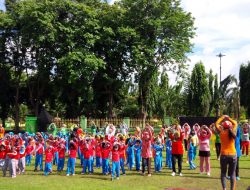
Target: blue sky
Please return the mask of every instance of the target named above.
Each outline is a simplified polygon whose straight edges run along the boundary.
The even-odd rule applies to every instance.
[[[195,19],[195,26],[197,27],[196,36],[192,41],[194,45],[193,53],[189,54],[189,70],[191,71],[195,63],[201,61],[204,63],[207,70],[212,69],[215,73],[219,73],[219,58],[215,56],[221,52],[227,56],[222,58],[222,78],[225,78],[227,75],[232,74],[238,78],[239,68],[242,63],[247,63],[248,59],[250,62],[250,13],[249,9],[250,5],[250,0],[182,0],[181,5],[185,11],[190,12]],[[3,9],[4,5],[4,0],[0,0],[0,9]],[[116,0],[109,0],[110,4]],[[174,76],[171,77],[174,82]]]

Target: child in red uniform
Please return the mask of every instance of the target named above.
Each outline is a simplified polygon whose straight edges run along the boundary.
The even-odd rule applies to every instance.
[[[113,145],[112,154],[112,169],[111,180],[115,179],[114,178],[115,173],[116,171],[116,179],[119,180],[120,174],[120,156],[119,147],[118,143],[116,143]]]
[[[22,173],[22,175],[25,171],[25,158],[26,152],[25,151],[25,147],[26,146],[22,145],[19,152],[19,159],[18,163],[19,169],[19,174]]]
[[[59,172],[63,170],[65,161],[65,159],[66,145],[65,147],[63,140],[62,143],[61,141],[59,145],[58,152],[59,156],[58,163],[57,171],[59,171]]]
[[[32,157],[32,154],[34,150],[34,146],[32,144],[32,139],[29,139],[28,142],[29,143],[27,147],[26,148],[25,152],[26,154],[25,158],[26,162],[27,165],[30,166]]]
[[[7,154],[6,149],[4,144],[1,144],[0,147],[0,170],[4,170],[5,161],[6,157],[6,152]]]
[[[48,147],[45,151],[45,164],[44,175],[47,176],[48,176],[48,174],[52,172],[52,165],[53,157],[54,153],[53,148],[52,146],[48,146]]]
[[[75,175],[75,165],[77,152],[78,148],[76,144],[73,140],[71,140],[69,146],[69,156],[67,166],[67,172],[66,176],[69,176],[71,172],[72,175]]]
[[[101,146],[102,160],[102,171],[103,175],[108,175],[109,171],[109,157],[111,149],[111,145],[108,141],[104,141],[104,143],[103,141]]]
[[[9,159],[10,165],[10,169],[9,167],[10,175],[13,179],[14,178],[16,177],[16,173],[18,160],[17,158],[18,154],[17,155],[16,147],[12,146],[10,152],[7,153],[8,156],[10,160]]]

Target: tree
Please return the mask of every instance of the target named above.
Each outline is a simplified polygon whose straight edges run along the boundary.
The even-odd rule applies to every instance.
[[[241,105],[245,107],[247,111],[247,115],[250,116],[250,95],[249,97],[250,91],[250,61],[248,61],[247,64],[242,64],[240,67],[239,77],[240,89],[240,101]]]
[[[132,50],[128,53],[131,57],[131,63],[133,64],[139,86],[139,94],[140,110],[142,118],[146,118],[148,110],[147,103],[147,96],[150,90],[148,85],[154,76],[154,73],[158,72],[159,66],[165,66],[169,68],[177,68],[182,66],[186,59],[186,53],[191,51],[191,44],[190,40],[194,35],[193,19],[190,13],[184,12],[180,5],[180,1],[176,0],[165,1],[151,0],[153,1],[136,0],[138,1],[130,0],[123,0],[118,2],[126,10],[125,14],[126,18],[126,25],[134,29],[136,36],[133,40]]]
[[[213,84],[214,82],[214,78],[213,73],[211,68],[208,75],[209,90],[211,99],[209,110],[208,116],[210,116],[214,107],[214,88]]]
[[[200,62],[195,65],[193,70],[191,76],[189,87],[188,98],[188,102],[190,113],[190,115],[196,116],[207,116],[209,111],[209,108],[211,100],[211,95],[210,95],[208,82],[206,76],[205,69],[204,65]]]

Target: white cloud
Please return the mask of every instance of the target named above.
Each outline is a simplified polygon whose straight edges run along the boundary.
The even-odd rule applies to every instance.
[[[221,52],[227,56],[222,58],[222,79],[226,77],[227,75],[232,74],[238,77],[240,65],[250,60],[250,14],[249,10],[250,4],[250,0],[219,0],[221,1],[213,0],[183,0],[182,3],[184,10],[191,12],[195,20],[195,26],[197,27],[196,36],[193,40],[194,46],[194,53],[190,54],[189,57],[191,61],[190,64],[191,69],[193,68],[194,64],[200,61],[204,63],[207,70],[212,69],[214,72],[219,74],[219,58],[215,56]]]

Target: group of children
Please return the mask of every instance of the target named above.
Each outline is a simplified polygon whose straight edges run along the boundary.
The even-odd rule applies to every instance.
[[[190,169],[197,169],[194,161],[196,158],[197,147],[199,147],[200,167],[200,174],[205,172],[210,177],[210,138],[215,131],[213,125],[209,127],[196,124],[192,128],[186,123],[182,127],[175,125],[168,127],[163,127],[159,134],[155,135],[152,127],[148,125],[141,131],[138,127],[133,135],[130,134],[126,135],[120,133],[116,134],[114,125],[109,125],[104,134],[89,135],[83,132],[81,128],[77,129],[66,135],[58,133],[57,137],[46,133],[42,133],[30,134],[26,133],[16,135],[12,133],[5,134],[0,140],[0,167],[5,177],[8,169],[12,178],[16,178],[16,172],[21,173],[25,173],[25,166],[31,164],[32,157],[35,156],[35,162],[34,171],[43,171],[45,176],[49,175],[52,171],[52,166],[56,164],[58,172],[62,172],[65,168],[65,160],[67,157],[66,176],[75,175],[76,160],[79,158],[82,169],[81,174],[94,174],[94,166],[102,169],[102,174],[107,175],[111,174],[111,179],[119,179],[121,170],[122,174],[126,176],[125,167],[126,165],[130,171],[134,166],[136,171],[142,171],[143,176],[146,166],[148,169],[148,175],[151,176],[151,157],[154,157],[154,168],[155,172],[161,172],[163,165],[163,151],[166,150],[166,156],[165,165],[172,170],[172,176],[175,176],[177,172],[175,167],[177,159],[178,165],[178,174],[182,177],[182,166],[184,149],[186,149],[188,161]],[[249,125],[245,123],[243,132],[249,132]],[[244,142],[242,147],[246,148],[248,153],[249,140],[247,146]],[[249,136],[243,140],[249,139]]]

